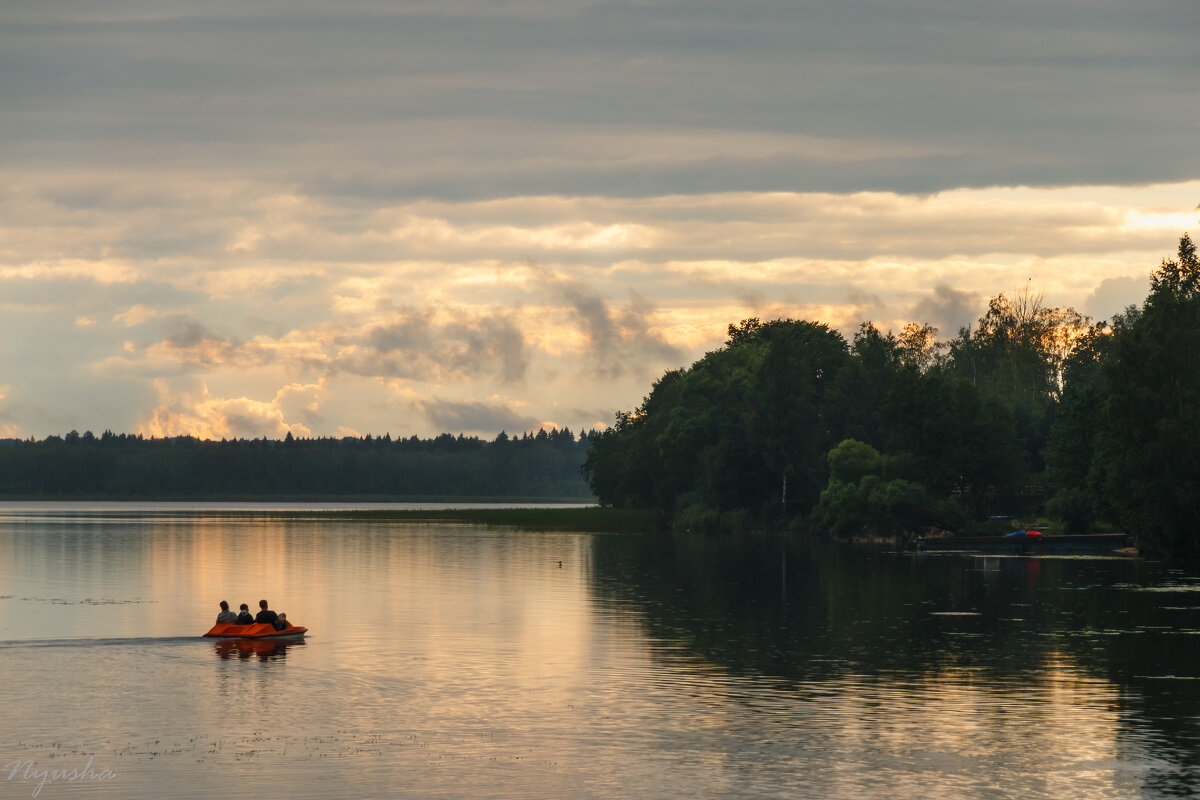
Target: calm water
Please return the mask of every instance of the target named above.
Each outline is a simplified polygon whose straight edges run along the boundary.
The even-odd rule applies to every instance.
[[[249,513],[214,515],[201,510],[9,506],[0,506],[0,763],[32,759],[35,769],[115,770],[111,781],[47,781],[38,797],[525,798],[1158,798],[1200,794],[1200,576],[1157,563],[1131,560],[921,557],[779,539],[732,542],[698,538],[524,532],[459,525],[285,520]],[[262,596],[312,632],[303,644],[249,647],[197,638],[213,623],[219,599],[255,604]],[[0,772],[0,797],[32,797],[39,780],[10,775],[11,765]]]

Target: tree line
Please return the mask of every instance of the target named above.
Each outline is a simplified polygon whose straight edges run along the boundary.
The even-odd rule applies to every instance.
[[[79,432],[37,440],[0,440],[0,496],[31,498],[118,498],[357,497],[590,498],[590,491],[579,470],[596,433],[573,434],[569,429],[542,430],[511,437],[503,431],[493,440],[444,433],[431,439],[378,437],[317,438],[251,439],[212,441],[191,437],[145,438],[141,435]]]
[[[663,524],[686,530],[812,529],[844,534],[917,534],[931,530],[970,531],[989,518],[1049,515],[1067,532],[1127,529],[1146,550],[1200,552],[1200,267],[1191,238],[1182,236],[1175,259],[1166,259],[1152,275],[1148,299],[1107,321],[1095,322],[1068,308],[1050,308],[1029,290],[992,298],[983,317],[947,341],[938,341],[936,327],[912,322],[897,334],[864,322],[850,340],[818,321],[748,319],[729,327],[727,342],[689,367],[665,372],[635,411],[618,413],[614,425],[594,438],[583,469],[601,504],[653,509]]]

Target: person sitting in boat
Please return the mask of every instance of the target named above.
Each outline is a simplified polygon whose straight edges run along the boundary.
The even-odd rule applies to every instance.
[[[278,620],[278,615],[273,611],[269,610],[267,600],[264,599],[259,602],[260,610],[254,619],[255,623],[268,623],[274,625]]]
[[[290,621],[288,623],[286,612],[279,612],[277,621],[275,625],[277,630],[285,630],[291,627]]]
[[[228,602],[223,599],[220,603],[221,611],[216,620],[217,624],[226,623],[237,623],[237,615],[230,611]]]
[[[240,612],[237,617],[236,624],[245,625],[254,624],[254,617],[250,612],[247,604],[244,603],[240,605]]]

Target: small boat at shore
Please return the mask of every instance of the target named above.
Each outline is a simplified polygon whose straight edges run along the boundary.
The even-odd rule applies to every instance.
[[[1130,542],[1129,536],[1123,533],[1049,536],[1034,532],[1031,536],[1027,531],[1001,536],[971,537],[921,538],[916,541],[917,552],[987,552],[1023,555],[1100,553],[1111,553],[1129,548]]]
[[[246,625],[240,625],[232,623],[218,623],[202,636],[214,638],[228,638],[262,640],[274,640],[299,639],[305,635],[307,628],[302,626],[290,626],[279,631],[271,623],[258,623]]]

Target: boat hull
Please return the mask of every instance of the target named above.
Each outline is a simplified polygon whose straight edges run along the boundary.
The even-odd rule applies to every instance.
[[[263,640],[275,640],[298,639],[305,635],[307,628],[300,626],[294,626],[281,630],[276,630],[272,624],[266,623],[259,623],[247,625],[241,625],[230,623],[218,623],[202,636],[213,638],[229,638]]]

